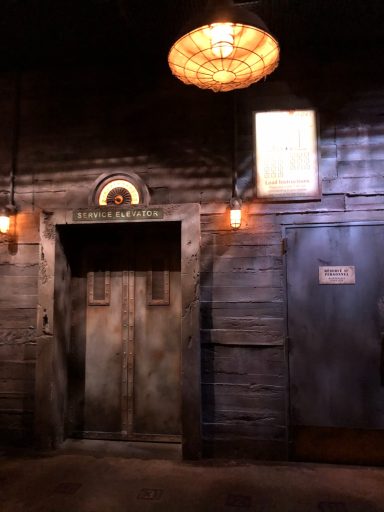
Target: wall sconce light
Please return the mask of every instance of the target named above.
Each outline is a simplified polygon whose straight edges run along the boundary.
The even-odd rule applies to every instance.
[[[278,66],[280,50],[278,42],[270,33],[263,21],[255,14],[232,2],[234,0],[209,0],[205,10],[185,27],[183,34],[173,45],[168,56],[168,63],[173,74],[187,85],[192,84],[203,89],[210,89],[216,92],[223,92],[246,87],[270,74]]]
[[[242,202],[240,198],[236,197],[232,197],[230,201],[230,224],[232,229],[239,229],[241,225],[242,219]]]
[[[2,234],[6,234],[9,232],[10,226],[10,216],[8,208],[5,207],[0,209],[0,233]]]
[[[0,209],[0,233],[3,234],[8,234],[10,230],[11,224],[11,217],[16,214],[16,209],[14,205],[8,205],[8,206],[1,208]]]

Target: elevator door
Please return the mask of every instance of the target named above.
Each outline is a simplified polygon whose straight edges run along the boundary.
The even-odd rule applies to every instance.
[[[79,240],[81,246],[78,271],[72,274],[72,330],[69,367],[69,395],[68,434],[74,436],[99,439],[178,441],[181,433],[180,420],[180,356],[181,295],[180,286],[180,238],[177,229],[148,224],[138,226],[103,228],[88,228]]]
[[[292,455],[294,459],[362,463],[384,463],[384,457],[384,225],[351,225],[347,226],[328,226],[287,228],[287,282],[291,429]],[[350,277],[338,276],[341,267],[350,267]],[[328,273],[325,280],[319,276]]]

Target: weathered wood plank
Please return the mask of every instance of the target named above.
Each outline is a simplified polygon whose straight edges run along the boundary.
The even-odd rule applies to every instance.
[[[245,287],[215,287],[217,286],[211,287],[201,286],[200,291],[200,298],[202,302],[208,302],[212,301],[219,302],[231,302],[242,303],[246,302],[249,303],[275,301],[283,300],[283,291],[281,287],[274,288],[266,286],[264,287],[258,287],[256,278],[254,283],[253,283],[250,275],[250,281],[249,286]]]
[[[27,393],[13,392],[0,392],[0,411],[20,411],[33,412],[33,387],[31,395]]]
[[[337,173],[340,178],[349,178],[378,177],[382,176],[384,167],[384,160],[368,160],[364,161],[338,161],[337,166]]]
[[[0,261],[0,280],[2,276],[38,276],[38,263],[25,264],[21,264],[1,263]]]
[[[33,194],[33,199],[35,207],[42,209],[58,208],[65,209],[67,208],[67,194],[66,190],[57,190],[53,193],[49,191],[45,191],[41,192],[37,190]],[[23,194],[19,193],[17,196],[18,202],[26,207],[31,203],[31,196],[28,192]]]
[[[34,390],[35,386],[34,378],[30,379],[18,378],[20,379],[12,378],[4,379],[6,378],[0,378],[0,392],[5,392],[12,393],[10,392],[30,393],[31,390]]]
[[[366,145],[379,143],[383,140],[384,134],[384,125],[378,118],[376,123],[370,123],[366,120],[358,124],[352,122],[348,122],[341,126],[342,125],[336,127],[336,142],[338,146],[346,146],[348,147],[358,145]],[[377,109],[377,102],[376,107]]]
[[[281,246],[281,237],[279,237],[279,241],[273,245],[231,245],[233,246],[225,245],[218,245],[214,246],[214,254],[223,258],[245,257],[246,258],[264,256],[264,257],[271,256],[281,256],[282,251]]]
[[[331,146],[335,145],[336,141],[336,126],[332,124],[331,125],[328,119],[327,118],[327,122],[322,123],[320,118],[320,136],[321,144],[322,146],[331,145]]]
[[[11,308],[0,309],[0,329],[7,329],[32,328],[36,328],[36,308],[27,309]]]
[[[33,421],[33,416],[32,412],[24,411],[23,410],[17,411],[4,411],[0,410],[0,433],[2,429],[13,430],[15,429],[28,430],[32,427]]]
[[[384,193],[384,176],[377,176],[375,177],[367,177],[345,178],[340,178],[332,180],[323,180],[323,194],[338,194],[342,193],[367,195],[368,194],[377,194]]]
[[[227,345],[249,345],[258,346],[262,345],[273,346],[280,346],[284,345],[284,333],[276,331],[277,332],[270,331],[260,326],[257,330],[242,330],[216,329],[205,329],[201,330],[201,341],[206,344],[209,343]]]
[[[217,272],[245,272],[247,271],[252,272],[264,270],[264,271],[277,270],[282,269],[282,257],[270,256],[264,256],[249,258],[243,258],[239,257],[233,258],[214,258],[210,255],[204,254],[201,259],[201,270],[206,272],[210,271]]]
[[[216,232],[217,231],[230,231],[231,229],[230,224],[229,213],[222,214],[213,214],[205,215],[201,216],[201,227],[202,231],[206,233],[210,231]]]
[[[357,211],[352,211],[336,213],[335,212],[327,213],[323,213],[318,215],[314,214],[305,214],[287,215],[281,218],[282,224],[293,225],[300,225],[308,223],[325,223],[344,222],[367,221],[373,221],[384,220],[384,210],[380,211],[378,210],[374,212],[370,211],[365,211],[355,210]]]
[[[281,270],[270,270],[268,271],[261,271],[252,273],[248,272],[217,272],[213,273],[209,272],[202,272],[200,279],[201,286],[210,286],[229,287],[233,286],[238,287],[252,287],[257,286],[258,288],[265,287],[271,287],[278,288],[283,286],[283,274]]]
[[[268,425],[264,425],[257,421],[241,421],[241,418],[234,421],[229,420],[226,422],[204,423],[204,431],[208,437],[214,437],[217,439],[225,439],[229,438],[233,440],[241,438],[266,439],[284,440],[286,435],[286,429],[285,425],[276,425],[272,424]]]
[[[207,410],[203,421],[206,423],[214,422],[217,424],[225,424],[232,425],[241,422],[243,426],[251,424],[260,427],[269,428],[274,429],[277,425],[279,428],[285,424],[285,413],[284,406],[273,408],[268,407],[264,408],[259,406],[254,402],[252,407],[250,403],[248,407],[243,409],[235,406],[232,404],[227,407],[221,407],[216,405],[214,409]]]
[[[17,242],[23,244],[39,243],[39,212],[35,211],[36,212],[22,212],[17,214],[16,219],[16,224]]]
[[[224,215],[227,214],[229,207],[229,202],[227,201],[225,202],[211,202],[203,204],[201,204],[201,214],[204,215],[214,214],[215,215],[220,214]]]
[[[20,379],[24,379],[29,381],[33,381],[34,377],[35,363],[31,361],[0,361],[0,379],[13,379],[17,380]]]
[[[7,295],[37,295],[37,287],[38,283],[37,276],[11,276],[3,275],[0,279],[2,290],[6,292]]]
[[[201,310],[201,314],[206,320],[213,319],[231,317],[243,318],[244,317],[253,316],[256,318],[263,318],[267,317],[276,318],[282,318],[284,315],[284,303],[280,301],[278,302],[256,303],[243,303],[241,304],[217,302],[200,302]]]
[[[346,196],[346,209],[351,211],[362,210],[382,210],[384,207],[384,195],[362,196]]]
[[[322,144],[320,147],[320,157],[322,160],[325,159],[336,159],[337,155],[337,145],[333,143],[334,144]]]
[[[319,174],[320,184],[322,179],[332,179],[337,177],[337,162],[336,158],[322,158],[319,162]]]
[[[265,385],[253,386],[241,384],[230,384],[217,383],[213,384],[203,384],[202,388],[203,394],[203,402],[208,409],[243,411],[266,410],[274,411],[280,414],[284,414],[285,404],[285,388],[282,386],[267,386]]]
[[[3,340],[0,341],[0,360],[7,361],[34,361],[36,356],[36,345],[33,338],[32,341],[25,341]]]
[[[253,330],[258,328],[262,328],[274,332],[284,332],[285,324],[283,318],[269,318],[252,316],[248,317],[240,317],[224,316],[216,315],[205,315],[201,315],[201,329],[218,329],[243,330]]]
[[[37,294],[33,295],[15,295],[11,294],[6,297],[0,295],[0,309],[17,308],[22,308],[31,309],[36,307],[37,301]]]
[[[8,244],[0,244],[0,261],[2,265],[7,264],[25,265],[29,265],[38,263],[39,251],[39,246],[34,244],[18,244],[16,252],[10,251]]]
[[[259,246],[265,246],[269,247],[275,245],[279,245],[281,242],[281,229],[274,224],[269,224],[269,229],[274,230],[271,232],[265,232],[253,233],[241,231],[220,233],[216,234],[214,241],[215,244],[218,249],[221,247],[240,248],[248,247],[255,248]]]
[[[203,359],[202,368],[205,382],[213,375],[215,383],[221,374],[227,383],[234,382],[253,383],[258,382],[259,375],[273,375],[276,379],[280,377],[285,377],[285,359],[283,347],[250,347],[243,347],[220,345],[203,345]],[[234,376],[236,380],[232,380]]]
[[[323,195],[320,200],[316,201],[291,202],[281,203],[254,203],[250,205],[249,210],[248,221],[251,221],[250,217],[253,215],[276,214],[299,212],[304,213],[317,212],[340,211],[344,211],[344,198],[342,194],[329,197]],[[323,186],[323,193],[327,193],[326,189]],[[326,183],[331,180],[325,180]]]
[[[196,203],[200,202],[204,203],[213,202],[224,202],[229,200],[228,190],[230,190],[231,184],[231,178],[219,178],[215,179],[207,178],[206,180],[202,180],[199,184],[199,188],[194,188],[196,184],[196,179],[191,180],[191,186],[189,187],[187,183],[183,180],[182,188],[176,189],[178,188],[171,189],[169,193],[169,199],[171,203]],[[207,187],[208,188],[204,188],[204,181]],[[219,215],[220,219],[225,216]]]
[[[355,139],[353,144],[338,144],[338,160],[343,161],[370,160],[384,160],[384,143],[380,141],[380,142],[371,143],[367,140],[365,140],[361,143]]]

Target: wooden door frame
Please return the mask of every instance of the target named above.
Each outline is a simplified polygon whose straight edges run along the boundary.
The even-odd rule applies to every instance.
[[[73,221],[74,210],[59,210],[40,214],[40,244],[38,298],[38,317],[35,399],[35,440],[37,447],[56,449],[65,439],[66,398],[67,392],[66,361],[69,343],[69,320],[64,318],[63,309],[68,309],[68,276],[70,272],[57,232],[58,226],[76,224],[95,224],[95,221]],[[199,323],[200,309],[199,286],[200,260],[200,204],[195,204],[150,206],[162,210],[163,217],[155,221],[150,218],[142,218],[132,221],[136,223],[143,222],[179,222],[181,227],[181,372],[181,412],[182,434],[182,453],[184,459],[197,459],[201,457],[202,438],[201,433],[201,382],[200,359],[200,327]]]

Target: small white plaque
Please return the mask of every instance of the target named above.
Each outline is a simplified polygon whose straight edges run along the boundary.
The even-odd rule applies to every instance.
[[[319,284],[323,285],[332,284],[339,284],[337,285],[346,284],[355,284],[355,266],[319,266]]]

